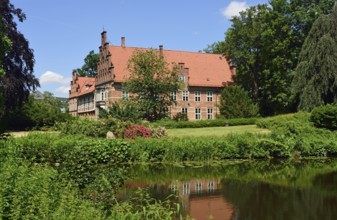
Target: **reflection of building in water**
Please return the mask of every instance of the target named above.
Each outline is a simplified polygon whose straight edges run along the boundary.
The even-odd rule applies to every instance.
[[[223,197],[220,192],[220,187],[221,187],[219,178],[215,180],[211,180],[193,179],[195,180],[183,181],[175,181],[171,182],[170,186],[171,192],[178,195],[183,207],[184,211],[197,220],[202,219],[207,219],[211,216],[215,219],[232,219],[235,214],[234,206],[228,202]]]
[[[236,214],[235,207],[224,198],[223,197],[220,190],[221,186],[220,183],[220,179],[212,179],[208,180],[202,179],[192,179],[194,180],[182,181],[177,180],[169,182],[152,184],[147,184],[143,182],[130,182],[126,183],[127,188],[119,195],[125,199],[132,196],[132,190],[139,187],[142,188],[149,188],[149,192],[152,197],[158,199],[166,199],[170,194],[174,194],[178,196],[178,201],[181,205],[183,213],[188,214],[192,217],[198,220],[208,219],[211,215],[215,219],[223,219],[227,220],[234,219]]]

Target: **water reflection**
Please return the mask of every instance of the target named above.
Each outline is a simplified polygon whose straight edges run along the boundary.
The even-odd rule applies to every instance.
[[[208,219],[210,215],[215,219],[249,219],[270,220],[287,219],[335,219],[337,215],[337,160],[310,160],[301,162],[285,161],[251,161],[242,163],[226,164],[198,167],[180,167],[165,165],[134,166],[129,173],[134,177],[126,183],[125,187],[120,193],[121,198],[127,198],[133,195],[136,188],[141,187],[148,187],[151,196],[158,199],[164,199],[173,194],[178,196],[174,199],[180,203],[184,214],[188,214],[198,220]]]

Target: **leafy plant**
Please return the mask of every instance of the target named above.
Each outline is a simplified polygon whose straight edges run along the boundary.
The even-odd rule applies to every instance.
[[[310,121],[313,122],[314,126],[320,128],[325,128],[331,130],[336,130],[337,128],[337,106],[335,105],[324,105],[326,106],[322,106],[314,108],[312,112],[311,111]]]

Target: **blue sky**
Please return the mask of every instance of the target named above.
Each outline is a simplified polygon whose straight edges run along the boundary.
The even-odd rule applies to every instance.
[[[60,0],[56,1],[36,0],[10,0],[16,7],[21,9],[26,13],[27,19],[22,23],[17,24],[19,31],[24,34],[34,52],[35,62],[34,74],[40,81],[41,86],[40,91],[49,91],[59,97],[68,97],[68,93],[72,70],[83,65],[85,56],[93,49],[96,53],[100,44],[100,34],[103,30],[107,30],[108,40],[112,45],[120,45],[120,40],[123,35],[126,39],[126,46],[156,48],[160,45],[164,45],[164,49],[198,52],[214,42],[223,40],[225,31],[230,27],[230,17],[237,14],[241,10],[260,3],[267,3],[269,0],[254,0],[250,1],[238,0],[234,1],[226,0],[99,0],[95,1],[87,0]]]

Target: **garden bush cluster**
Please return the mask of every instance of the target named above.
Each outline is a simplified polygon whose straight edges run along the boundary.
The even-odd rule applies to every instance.
[[[151,124],[164,127],[168,129],[173,128],[192,128],[213,127],[231,126],[246,125],[250,125],[254,124],[257,120],[257,118],[237,118],[235,119],[221,119],[207,120],[187,121],[182,120],[178,121],[174,120],[164,120],[158,121]]]
[[[331,130],[337,130],[337,106],[335,105],[324,105],[326,106],[322,106],[314,108],[312,112],[311,111],[310,121],[313,122],[314,126],[320,128],[325,128]]]
[[[84,135],[90,137],[99,138],[105,138],[108,131],[113,132],[114,136],[118,138],[134,139],[138,137],[153,137],[158,138],[162,137],[167,136],[166,128],[158,126],[154,126],[150,124],[135,124],[130,121],[122,121],[117,119],[111,118],[107,118],[96,120],[86,119],[80,118],[76,118],[63,123],[58,123],[56,126],[56,130],[59,130],[62,134],[69,135]]]
[[[120,187],[127,175],[127,162],[131,159],[130,146],[122,140],[111,140],[88,138],[84,136],[67,136],[52,134],[37,134],[29,136],[0,142],[0,219],[148,219],[173,219],[179,208],[166,201],[162,202],[151,199],[146,192],[141,192],[134,199],[142,203],[136,207],[129,201],[117,203],[114,192]]]

